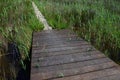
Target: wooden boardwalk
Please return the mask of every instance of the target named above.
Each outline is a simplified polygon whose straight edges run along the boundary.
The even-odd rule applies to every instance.
[[[61,31],[53,30],[47,30],[49,31],[45,31],[34,33],[33,36],[32,54],[31,69],[31,80],[120,80],[120,69],[118,65],[104,55],[99,51],[97,50],[87,42],[80,38],[70,30],[59,30]]]

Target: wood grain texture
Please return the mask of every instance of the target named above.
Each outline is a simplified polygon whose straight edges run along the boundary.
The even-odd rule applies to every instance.
[[[49,31],[35,32],[33,35],[32,53],[31,70],[31,80],[120,80],[120,75],[119,77],[120,71],[119,66],[114,62],[110,59],[108,58],[102,53],[96,49],[89,43],[85,41],[79,37],[73,32],[70,30],[47,30]]]

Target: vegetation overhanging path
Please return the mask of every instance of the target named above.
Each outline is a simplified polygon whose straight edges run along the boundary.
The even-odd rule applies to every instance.
[[[32,3],[34,10],[35,13],[39,21],[43,23],[44,27],[44,30],[52,30],[52,27],[49,26],[46,20],[42,14],[37,7],[33,1]]]

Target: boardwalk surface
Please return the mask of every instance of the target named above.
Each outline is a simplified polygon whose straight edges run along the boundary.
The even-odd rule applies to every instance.
[[[31,67],[31,80],[120,80],[120,70],[118,65],[105,56],[101,52],[97,50],[87,42],[80,38],[71,31],[69,30],[59,30],[61,31],[53,30],[47,30],[49,31],[44,31],[36,33],[33,34],[32,56]]]

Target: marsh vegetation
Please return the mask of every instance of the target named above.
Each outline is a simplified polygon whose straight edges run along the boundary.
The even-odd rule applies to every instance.
[[[9,57],[13,58],[13,55],[11,54],[10,53],[8,47],[10,44],[15,45],[19,48],[20,56],[19,56],[20,58],[17,64],[19,64],[19,68],[21,66],[25,69],[26,64],[24,62],[25,59],[31,60],[29,58],[29,51],[31,46],[32,36],[32,32],[35,31],[39,31],[43,29],[43,25],[40,23],[39,22],[36,17],[33,10],[31,0],[1,0],[0,3],[0,80],[9,80],[7,79],[13,80],[15,79],[19,70],[18,67],[14,67],[16,66],[14,62],[15,60],[14,60],[10,62]],[[14,59],[15,59],[15,55],[14,54]],[[14,49],[12,50],[16,53],[14,50]]]

